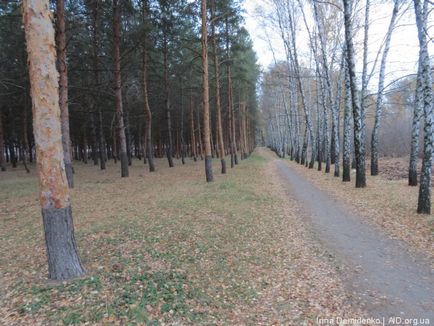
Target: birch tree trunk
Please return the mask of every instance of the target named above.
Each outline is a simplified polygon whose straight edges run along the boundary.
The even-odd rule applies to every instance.
[[[113,46],[115,89],[115,106],[117,122],[117,126],[119,138],[120,148],[119,154],[121,163],[121,177],[128,177],[129,173],[128,169],[128,165],[127,144],[126,140],[124,118],[122,98],[121,64],[120,59],[120,32],[121,24],[120,9],[118,4],[118,0],[113,0],[113,38]]]
[[[378,167],[378,159],[379,155],[378,150],[379,136],[383,107],[384,109],[384,86],[385,76],[387,57],[389,52],[392,35],[399,9],[400,0],[395,0],[391,18],[386,36],[382,58],[380,68],[378,84],[378,91],[376,105],[375,120],[371,140],[371,175],[374,176],[378,175],[379,172]]]
[[[363,104],[360,100],[357,84],[355,70],[355,58],[352,34],[351,9],[352,1],[348,0],[344,0],[344,12],[345,32],[345,36],[347,52],[347,57],[350,83],[352,104],[354,124],[354,142],[356,162],[356,188],[361,188],[366,187],[365,162],[365,141],[364,137],[365,133],[365,117]]]
[[[208,59],[208,46],[207,15],[207,7],[206,0],[201,0],[201,15],[202,21],[201,32],[202,54],[201,53],[203,75],[202,75],[203,109],[203,130],[203,139],[205,154],[205,166],[206,182],[213,182],[212,159],[210,136],[210,127],[209,104],[209,90]]]
[[[363,111],[364,109],[365,102],[368,80],[368,74],[367,70],[368,66],[368,53],[369,31],[369,27],[370,5],[370,0],[366,0],[365,9],[364,32],[363,50],[362,83],[361,94],[360,99],[361,103],[360,104]],[[352,6],[353,0],[344,0],[344,2],[350,2]]]
[[[342,182],[351,182],[351,142],[351,133],[352,107],[351,86],[348,65],[346,60],[344,63],[345,85],[345,100],[344,115],[343,138],[343,175]]]
[[[412,123],[411,144],[411,149],[409,165],[409,171],[408,182],[409,186],[417,186],[418,182],[417,169],[417,163],[419,152],[419,146],[420,124],[420,120],[423,113],[423,87],[421,70],[421,66],[419,63],[416,85],[415,99],[413,117]]]
[[[33,123],[39,181],[39,191],[48,260],[48,273],[50,279],[61,280],[82,276],[85,272],[78,255],[75,240],[69,190],[66,176],[62,142],[62,130],[60,116],[58,81],[59,76],[55,65],[56,59],[54,30],[50,17],[49,0],[23,0],[23,19],[27,46],[33,113]]]
[[[431,179],[432,169],[433,143],[434,112],[433,111],[433,95],[431,69],[428,47],[427,31],[428,9],[428,5],[429,1],[418,0],[414,0],[414,4],[420,49],[419,56],[420,73],[422,77],[423,99],[423,105],[425,121],[424,130],[424,156],[423,158],[419,192],[417,212],[421,214],[431,214]]]
[[[68,79],[67,75],[66,52],[65,18],[64,15],[64,0],[56,0],[56,13],[57,17],[56,22],[56,27],[57,31],[56,36],[57,59],[59,74],[59,99],[62,134],[62,143],[64,154],[65,171],[70,189],[74,187],[73,176],[73,171],[71,159],[71,145],[69,123],[68,96]]]
[[[340,176],[340,127],[339,119],[340,113],[340,106],[342,91],[342,85],[344,81],[344,68],[343,62],[345,59],[343,54],[343,56],[341,67],[341,75],[338,80],[336,99],[333,105],[332,113],[333,125],[332,131],[332,135],[333,143],[332,141],[334,168],[335,166],[334,174],[335,178]]]
[[[322,17],[320,17],[317,3],[318,2],[314,1],[314,14],[316,22],[318,28],[318,32],[320,43],[320,47],[323,69],[325,77],[326,89],[327,93],[325,94],[323,77],[319,76],[320,80],[321,92],[323,98],[324,112],[324,129],[325,149],[325,153],[326,165],[325,172],[328,173],[330,172],[331,157],[330,144],[329,126],[328,117],[328,111],[332,112],[334,116],[332,98],[332,90],[328,64],[327,59],[325,39],[324,40],[325,32],[323,26]],[[320,74],[318,64],[317,65],[318,75]]]

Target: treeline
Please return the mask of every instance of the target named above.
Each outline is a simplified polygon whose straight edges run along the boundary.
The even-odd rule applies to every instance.
[[[104,168],[107,160],[121,161],[123,177],[128,175],[128,167],[135,158],[144,160],[152,172],[155,168],[152,157],[166,157],[171,167],[175,165],[174,159],[180,159],[184,163],[186,158],[198,159],[206,157],[202,134],[207,129],[203,124],[201,30],[200,3],[191,1],[143,0],[113,1],[93,0],[50,1],[56,32],[57,67],[59,73],[60,101],[65,164],[69,181],[73,186],[71,161],[81,161]],[[222,159],[222,172],[226,171],[225,156],[231,155],[231,167],[253,150],[256,115],[256,85],[259,73],[251,41],[244,27],[239,2],[226,0],[208,0],[207,16],[208,32],[210,115],[209,131],[212,157]],[[35,154],[29,81],[20,1],[9,1],[0,3],[0,42],[2,49],[0,56],[0,163],[3,171],[8,163],[14,168],[21,161],[28,170],[27,162],[33,162]]]
[[[288,155],[294,160],[311,168],[324,169],[327,174],[334,168],[334,175],[347,183],[351,178],[351,167],[356,169],[356,187],[366,187],[366,173],[367,141],[369,142],[370,162],[370,173],[374,176],[379,174],[380,137],[386,138],[383,131],[384,108],[391,107],[397,112],[396,98],[412,111],[412,120],[407,123],[411,126],[409,170],[408,182],[410,186],[418,185],[417,159],[421,151],[423,156],[417,212],[431,214],[431,185],[433,142],[433,96],[431,63],[428,51],[429,33],[427,28],[430,3],[426,0],[415,0],[411,2],[403,2],[396,0],[391,3],[388,30],[379,49],[369,48],[370,13],[372,5],[371,0],[357,1],[346,0],[326,2],[295,0],[271,0],[271,14],[263,19],[265,24],[280,36],[286,55],[286,60],[274,64],[265,75],[263,81],[261,106],[264,111],[268,145],[281,157]],[[391,41],[400,16],[409,11],[413,11],[418,32],[417,37],[420,45],[418,71],[414,75],[387,85],[385,80]],[[309,53],[300,54],[300,29],[307,34],[305,45]],[[368,62],[368,51],[376,53],[375,62]],[[358,32],[363,36],[360,46],[354,43]],[[361,77],[355,70],[357,59],[362,67]],[[379,81],[374,92],[370,91],[372,80]],[[368,107],[370,114],[370,130],[366,126]],[[392,128],[394,137],[401,131]],[[423,129],[423,144],[419,144],[421,136]],[[403,85],[405,90],[399,90]]]

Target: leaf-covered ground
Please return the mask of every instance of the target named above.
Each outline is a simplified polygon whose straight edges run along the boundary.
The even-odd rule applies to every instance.
[[[367,187],[362,189],[355,189],[355,169],[351,175],[352,181],[343,183],[340,178],[333,177],[334,165],[331,169],[332,173],[328,174],[306,168],[288,160],[288,164],[321,189],[327,192],[336,199],[345,204],[346,207],[373,224],[379,226],[393,238],[402,240],[410,245],[410,247],[434,259],[434,220],[432,215],[421,215],[416,212],[419,187],[409,187],[406,173],[408,173],[405,159],[399,158],[390,158],[380,160],[380,176],[369,176],[369,165],[367,169]]]
[[[47,270],[40,212],[37,199],[37,181],[33,170],[31,176],[19,171],[0,173],[0,324],[11,325],[66,324],[146,324],[150,325],[177,324],[264,324],[314,325],[318,316],[347,316],[355,314],[341,280],[342,272],[339,265],[325,250],[305,226],[297,204],[285,194],[267,155],[254,154],[225,176],[218,174],[218,161],[214,164],[216,180],[211,185],[204,182],[202,162],[178,165],[173,169],[166,168],[166,160],[157,160],[157,172],[151,175],[141,161],[134,161],[129,179],[120,179],[119,166],[110,163],[107,171],[100,171],[97,167],[76,163],[76,187],[72,192],[76,237],[82,260],[87,270],[85,278],[62,284],[52,284],[46,281]]]

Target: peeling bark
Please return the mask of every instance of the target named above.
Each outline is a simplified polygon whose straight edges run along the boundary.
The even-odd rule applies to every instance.
[[[68,181],[69,188],[74,188],[73,175],[73,169],[71,159],[71,145],[69,123],[68,94],[68,79],[67,75],[66,52],[65,18],[64,15],[64,0],[56,0],[56,13],[57,17],[56,22],[57,31],[56,36],[57,56],[59,71],[59,97],[60,113],[62,133],[62,143],[64,154],[64,159],[66,174]]]
[[[60,116],[58,81],[59,75],[55,66],[56,58],[54,34],[54,30],[51,20],[48,0],[23,0],[23,19],[27,46],[33,113],[33,124],[39,180],[39,194],[44,226],[48,262],[49,278],[59,280],[67,279],[82,276],[85,272],[78,255],[74,237],[74,232],[68,184],[65,169],[62,141],[62,130]]]

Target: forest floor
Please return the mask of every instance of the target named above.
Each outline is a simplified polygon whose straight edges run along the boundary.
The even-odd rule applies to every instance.
[[[260,149],[225,176],[220,175],[218,161],[214,163],[215,183],[204,183],[203,163],[189,161],[183,166],[179,161],[174,169],[168,168],[165,160],[157,160],[157,173],[150,174],[142,162],[134,161],[129,179],[120,179],[120,167],[110,163],[107,171],[100,171],[97,167],[76,163],[76,187],[72,192],[73,211],[78,248],[87,273],[85,278],[62,284],[51,284],[46,281],[47,269],[40,211],[37,198],[37,181],[34,171],[29,175],[19,170],[0,173],[0,324],[9,325],[68,324],[118,324],[139,323],[156,324],[317,325],[317,318],[369,316],[369,311],[362,311],[347,278],[349,267],[319,237],[305,204],[284,186],[281,172],[271,151]],[[349,184],[342,186],[346,191],[337,190],[337,180],[286,161],[296,173],[348,206],[348,210],[361,210],[361,216],[374,224],[378,222],[371,214],[373,209],[385,209],[362,201],[370,199],[369,194],[350,198]],[[409,223],[408,234],[416,234],[413,240],[408,240],[414,250],[432,253],[432,231],[429,220],[418,217],[418,222]],[[386,214],[397,214],[401,224],[409,208],[413,212],[415,204],[403,193],[404,201],[390,204]],[[400,193],[402,189],[388,184],[394,180],[379,182],[378,188],[368,179],[373,189]],[[393,228],[387,217],[383,229]]]

